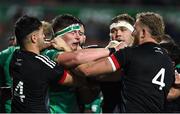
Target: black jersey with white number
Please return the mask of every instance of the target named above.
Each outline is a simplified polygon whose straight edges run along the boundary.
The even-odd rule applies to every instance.
[[[124,69],[125,75],[122,80],[123,80],[122,86],[123,85],[121,94],[123,100],[122,107],[121,107],[123,112],[161,112],[164,107],[165,100],[169,90],[174,81],[174,71],[173,66],[171,60],[168,56],[167,53],[156,44],[152,43],[144,43],[144,44],[134,47],[125,48],[124,50],[120,50],[110,57],[113,69],[115,70],[121,67]]]
[[[61,66],[58,65],[47,57],[46,56],[38,55],[34,53],[20,50],[18,50],[14,52],[10,65],[10,71],[11,75],[13,78],[13,87],[12,108],[12,112],[49,112],[48,105],[48,95],[47,91],[48,89],[48,85],[51,83],[56,83],[61,82],[65,79],[66,73]]]

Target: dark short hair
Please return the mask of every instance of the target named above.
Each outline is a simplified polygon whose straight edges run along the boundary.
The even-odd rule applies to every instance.
[[[83,22],[79,19],[70,14],[62,14],[64,15],[60,15],[56,17],[52,20],[52,25],[54,32],[56,32],[65,28],[72,24],[79,24],[84,26]]]
[[[27,36],[28,35],[34,31],[39,30],[42,25],[42,24],[37,18],[25,15],[21,17],[16,21],[15,26],[15,34],[17,41],[18,45],[21,45],[19,46],[24,47],[24,44],[23,43]]]
[[[165,33],[162,37],[161,41],[165,41],[163,42],[166,43],[176,44],[172,37],[170,35],[166,34]],[[160,43],[161,43],[161,42],[160,41]]]
[[[179,64],[180,62],[180,48],[178,44],[176,44],[176,43],[172,38],[170,35],[166,34],[165,34],[163,38],[163,41],[165,42],[161,43],[160,42],[160,46],[164,48],[168,53],[168,54],[175,63],[175,65]]]
[[[116,16],[113,18],[112,19],[110,24],[119,22],[120,21],[125,21],[131,24],[132,25],[134,25],[135,21],[135,19],[129,15],[125,13],[126,14],[121,14]]]

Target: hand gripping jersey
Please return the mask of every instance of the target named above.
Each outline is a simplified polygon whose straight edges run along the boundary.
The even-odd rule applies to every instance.
[[[62,83],[66,77],[67,75],[66,71],[64,71],[63,67],[58,65],[47,57],[46,56],[38,55],[34,53],[26,51],[18,50],[16,50],[13,55],[10,65],[10,73],[13,78],[13,83],[12,112],[29,112],[27,113],[36,112],[42,112],[46,113],[49,112],[48,105],[48,88],[51,83]]]
[[[174,82],[174,69],[171,60],[168,56],[167,53],[156,44],[152,43],[148,42],[150,43],[145,43],[136,47],[131,47],[120,50],[111,56],[109,59],[112,65],[114,71],[119,68],[123,68],[124,70],[125,75],[122,80],[122,85],[123,85],[121,93],[122,101],[121,107],[123,112],[161,112],[164,107],[165,100],[170,88]]]

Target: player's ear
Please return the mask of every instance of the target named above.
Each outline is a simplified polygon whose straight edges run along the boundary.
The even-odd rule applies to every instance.
[[[86,37],[86,36],[84,36],[83,42],[85,45]]]
[[[140,37],[144,38],[146,35],[146,31],[143,27],[142,32],[142,36]]]
[[[37,39],[37,36],[34,34],[33,34],[30,36],[31,42],[35,43]]]

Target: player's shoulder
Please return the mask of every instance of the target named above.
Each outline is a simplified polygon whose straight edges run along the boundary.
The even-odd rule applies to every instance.
[[[43,51],[42,50],[41,54],[44,55],[48,56],[49,58],[54,59],[55,56],[61,52],[63,52],[61,50],[53,49],[47,49]]]
[[[49,53],[56,53],[60,51],[61,50],[53,49],[47,49],[43,51],[42,50],[41,54],[45,55]]]
[[[34,56],[36,60],[38,60],[40,63],[45,65],[51,68],[54,68],[56,66],[56,62],[55,62],[48,57],[48,56],[41,55],[38,55]]]
[[[11,46],[1,51],[0,54],[9,54],[13,53],[16,49],[19,49],[19,47],[15,46]]]

